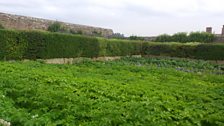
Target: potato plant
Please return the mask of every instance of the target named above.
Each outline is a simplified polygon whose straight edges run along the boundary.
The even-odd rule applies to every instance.
[[[127,58],[116,61],[102,62],[87,62],[70,65],[54,65],[41,63],[36,61],[22,62],[0,62],[0,119],[10,122],[12,126],[35,126],[48,125],[52,126],[61,125],[97,126],[134,125],[158,125],[162,126],[173,125],[196,125],[200,126],[209,125],[215,126],[217,125],[224,126],[224,75],[214,73],[214,71],[221,71],[221,65],[216,65],[203,61],[199,61],[167,59],[145,59]],[[179,67],[187,70],[198,67],[198,71],[187,72],[175,68]],[[212,68],[217,66],[217,70]],[[158,65],[159,63],[165,65]]]

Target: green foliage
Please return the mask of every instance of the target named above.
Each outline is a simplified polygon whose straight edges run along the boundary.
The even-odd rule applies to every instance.
[[[208,43],[209,42],[213,42],[215,38],[216,37],[212,34],[204,32],[193,32],[189,34],[189,41],[194,42],[204,42]]]
[[[128,38],[131,40],[144,40],[144,38],[142,37],[140,37],[133,35]]]
[[[122,61],[125,62],[130,65],[154,65],[158,67],[173,68],[174,68],[179,71],[190,72],[190,73],[207,72],[217,74],[224,74],[224,65],[220,65],[212,63],[208,61],[200,60],[195,60],[183,58],[179,58],[161,57],[150,56],[148,57],[140,58],[128,57],[124,57],[123,56]]]
[[[83,56],[84,57],[94,57],[98,56],[99,50],[99,44],[97,39],[95,38],[90,37],[65,34],[54,33],[50,33],[37,31],[19,31],[5,30],[1,30],[0,38],[1,50],[0,55],[0,59],[21,59],[23,58],[32,59],[59,58],[70,58]]]
[[[123,35],[125,34],[118,33],[114,33],[110,36],[109,37],[109,38],[120,39],[125,39],[127,38]]]
[[[195,48],[193,57],[197,59],[202,59],[217,60],[224,60],[224,44],[203,44],[199,45],[196,47]]]
[[[218,66],[202,61],[181,60],[167,59],[148,59],[128,58],[117,61],[107,62],[94,62],[80,63],[73,65],[52,65],[42,64],[38,62],[0,62],[0,118],[11,123],[11,125],[21,126],[28,125],[32,126],[51,125],[75,125],[98,126],[104,125],[109,126],[113,126],[118,125],[122,126],[133,125],[150,125],[154,126],[177,125],[183,126],[188,125],[201,125],[222,126],[224,122],[223,118],[224,108],[224,76],[211,73],[208,71],[182,72],[191,68],[203,70],[212,70]]]
[[[140,42],[132,41],[117,40],[109,39],[98,39],[100,43],[101,48],[100,46],[101,53],[100,54],[104,56],[125,56],[136,55],[140,55],[141,53],[141,46],[142,44]]]
[[[213,42],[215,40],[215,36],[212,34],[204,32],[192,32],[188,35],[187,33],[177,33],[171,36],[166,34],[158,36],[155,41],[158,42],[180,42],[184,43],[189,42],[200,42],[204,43],[202,42],[206,43]]]
[[[44,54],[45,54],[44,58],[65,58],[84,57],[97,57],[99,52],[99,44],[97,39],[95,38],[83,36],[77,36],[65,34],[64,35],[58,34],[48,34],[48,35],[45,42],[46,46]]]
[[[73,34],[83,35],[83,31],[80,30],[76,31],[72,29],[70,29],[70,33]]]
[[[184,43],[189,42],[189,39],[187,33],[181,32],[183,33],[177,33],[172,36],[172,40],[176,42],[180,42]]]
[[[168,56],[174,57],[191,58],[197,59],[212,60],[224,60],[224,54],[223,52],[224,48],[224,44],[195,44],[191,45],[187,44],[177,44],[171,43],[173,44],[153,43],[154,44],[148,43],[144,43],[142,51],[143,56],[144,55],[149,55]]]
[[[83,31],[79,30],[78,29],[77,34],[82,35],[83,33]]]
[[[113,40],[98,38],[84,36],[64,34],[58,33],[52,33],[36,31],[18,31],[4,30],[0,30],[2,36],[0,43],[4,45],[1,46],[1,59],[20,59],[24,58],[31,59],[35,59],[58,58],[65,58],[84,57],[88,57],[111,56],[123,56],[135,54],[141,54],[141,44],[134,42],[125,41],[119,40]],[[11,49],[4,46],[12,46],[10,45],[17,46],[15,43],[20,43],[27,46],[15,47],[23,50],[24,51],[13,49],[15,50],[9,50]],[[18,55],[13,54],[18,52]],[[11,53],[6,53],[8,51]]]
[[[189,43],[183,44],[179,43],[159,43],[145,42],[134,40],[129,40],[107,39],[99,38],[68,34],[56,33],[45,32],[37,31],[26,31],[4,30],[0,30],[0,60],[7,59],[35,59],[58,58],[64,58],[87,57],[114,56],[144,55],[157,55],[161,56],[182,57],[199,59],[212,60],[224,60],[224,51],[223,53],[224,44],[193,44]]]
[[[22,59],[25,52],[25,50],[27,46],[26,40],[23,35],[20,34],[20,32],[12,30],[13,31],[4,30],[0,30],[1,34],[0,32],[0,59],[8,60],[13,59]]]
[[[4,29],[4,27],[0,22],[0,29]]]
[[[49,25],[48,30],[48,31],[53,32],[60,32],[61,31],[63,27],[60,22],[54,22],[53,24]]]
[[[155,41],[158,42],[172,42],[173,41],[172,36],[171,36],[167,34],[162,34],[164,35],[159,35],[158,38],[157,36]]]
[[[92,34],[94,36],[101,37],[102,36],[102,32],[97,31],[93,31]]]

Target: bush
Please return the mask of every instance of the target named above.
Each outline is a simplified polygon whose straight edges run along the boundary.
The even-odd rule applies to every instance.
[[[97,31],[93,31],[92,34],[94,36],[101,37],[102,36],[102,32]]]
[[[48,31],[53,32],[60,32],[62,30],[62,26],[61,23],[57,22],[52,23],[54,24],[49,25],[48,30]]]
[[[208,43],[209,42],[213,42],[215,38],[216,37],[212,34],[204,32],[191,32],[189,36],[189,41],[194,42],[204,42]]]
[[[175,42],[183,42],[181,43],[189,42],[189,39],[187,33],[183,32],[179,33],[177,33],[172,36],[172,40]]]
[[[110,36],[108,37],[110,38],[121,39],[125,39],[125,38],[124,34],[118,33],[114,33]]]
[[[132,35],[132,36],[129,37],[130,40],[144,40],[144,38],[142,37],[140,37]]]
[[[167,34],[162,34],[164,35],[158,35],[160,36],[156,37],[155,42],[172,42],[173,40],[172,41],[172,36],[171,36]]]
[[[4,27],[0,22],[0,29],[4,29]]]
[[[73,29],[70,29],[70,33],[73,34],[82,35],[83,33],[83,31],[79,30],[77,31]]]
[[[83,34],[83,31],[80,30],[76,31],[72,29],[70,29],[70,33],[72,34],[76,34],[81,35]]]

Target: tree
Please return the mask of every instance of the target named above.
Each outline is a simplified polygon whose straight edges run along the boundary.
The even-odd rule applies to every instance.
[[[4,27],[1,23],[0,25],[0,29],[4,29]]]
[[[62,28],[61,23],[57,22],[52,23],[54,24],[49,25],[48,30],[48,31],[53,32],[60,32]]]

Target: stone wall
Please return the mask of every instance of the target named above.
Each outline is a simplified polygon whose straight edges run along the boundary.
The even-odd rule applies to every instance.
[[[48,26],[55,22],[56,21],[51,20],[36,18],[24,16],[15,15],[3,13],[0,12],[0,22],[5,28],[10,29],[27,30],[35,30],[33,29],[42,30],[47,30]],[[89,35],[93,35],[97,34],[106,37],[110,36],[113,34],[113,30],[112,29],[108,29],[96,27],[82,25],[60,22],[66,29],[76,31],[74,32],[78,32],[82,31],[83,34]]]

